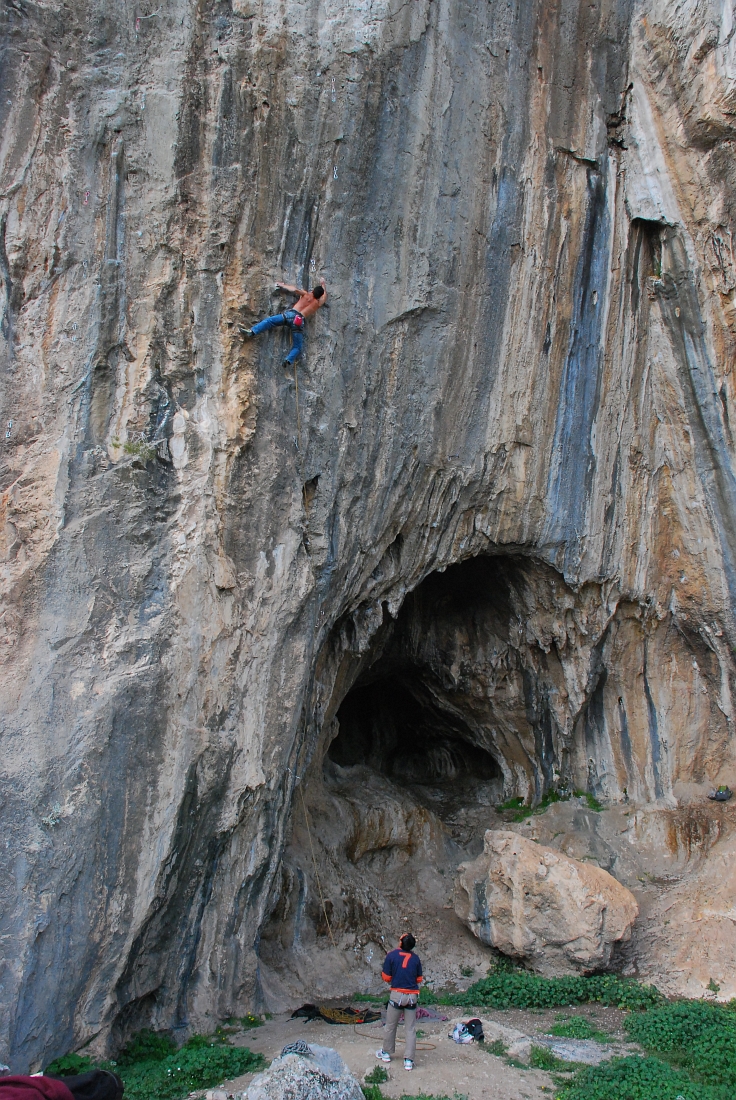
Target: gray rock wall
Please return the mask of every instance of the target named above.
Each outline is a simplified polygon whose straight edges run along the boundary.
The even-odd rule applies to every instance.
[[[16,0],[2,12],[0,250],[2,322],[2,871],[0,1047],[23,1070],[96,1036],[102,1045],[141,1025],[193,1029],[261,1003],[257,948],[289,827],[296,774],[321,762],[340,702],[366,663],[382,623],[427,574],[473,555],[505,552],[560,579],[539,592],[542,647],[568,661],[569,703],[554,734],[571,742],[570,777],[611,798],[672,801],[681,786],[730,775],[734,565],[732,156],[735,41],[727,3],[476,3],[448,0],[144,4]],[[243,346],[236,329],[275,309],[274,280],[305,282],[326,276],[331,306],[313,321],[298,384],[281,369],[281,334]],[[549,698],[549,683],[532,670],[533,690]]]

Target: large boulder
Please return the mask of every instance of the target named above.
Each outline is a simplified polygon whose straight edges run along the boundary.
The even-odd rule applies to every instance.
[[[358,1081],[351,1073],[336,1050],[313,1044],[309,1044],[310,1055],[289,1053],[275,1059],[266,1071],[254,1078],[244,1095],[247,1100],[365,1100]]]
[[[455,885],[455,911],[482,942],[524,962],[542,974],[557,975],[589,972],[609,965],[614,944],[628,939],[639,908],[632,893],[601,868],[575,860],[510,831],[486,831],[482,856],[459,867]]]

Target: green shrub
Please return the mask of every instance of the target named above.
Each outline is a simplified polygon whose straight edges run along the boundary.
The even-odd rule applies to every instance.
[[[624,1025],[632,1039],[642,1045],[646,1050],[666,1056],[668,1060],[689,1070],[699,1081],[709,1084],[736,1087],[736,1014],[730,1007],[699,1001],[679,1001],[662,1006],[640,1016],[630,1016]]]
[[[370,1072],[365,1075],[365,1080],[367,1084],[379,1085],[388,1081],[389,1076],[387,1071],[384,1066],[376,1065]]]
[[[163,1059],[136,1063],[120,1075],[124,1079],[126,1100],[178,1100],[194,1090],[210,1088],[224,1080],[264,1066],[266,1062],[261,1055],[253,1053],[247,1048],[229,1046],[201,1036],[194,1036],[178,1052]]]
[[[518,796],[509,799],[495,807],[497,813],[501,814],[502,813],[509,810],[517,810],[524,806],[524,799]]]
[[[436,998],[442,1003],[466,1007],[487,1007],[499,1009],[516,1008],[535,1008],[542,1009],[596,1002],[631,1010],[642,1010],[661,1003],[663,999],[660,993],[653,987],[621,979],[614,975],[579,977],[545,978],[522,970],[499,967],[483,979],[473,984],[465,992]]]
[[[606,1033],[596,1028],[583,1016],[574,1016],[572,1017],[560,1017],[557,1022],[548,1029],[548,1033],[558,1037],[605,1042],[609,1038]]]
[[[489,1042],[484,1041],[479,1043],[482,1049],[491,1054],[497,1057],[504,1057],[507,1052],[507,1047],[500,1038]]]
[[[509,811],[515,811],[512,820],[516,822],[520,822],[533,815],[543,814],[550,805],[561,802],[567,802],[573,797],[583,798],[587,804],[588,808],[596,812],[601,812],[605,807],[589,792],[578,790],[552,790],[547,791],[538,804],[525,804],[524,799],[518,796],[510,799],[496,806],[496,812],[500,814]]]
[[[578,1071],[573,1081],[561,1085],[560,1097],[564,1100],[733,1100],[730,1090],[702,1085],[693,1083],[687,1074],[655,1058],[634,1056],[614,1059],[595,1067],[586,1067]]]
[[[101,1063],[102,1067],[114,1068],[124,1080],[126,1100],[179,1100],[195,1090],[210,1088],[224,1080],[265,1066],[265,1059],[247,1048],[233,1047],[214,1037],[194,1036],[179,1050],[175,1051],[173,1041],[164,1034],[145,1031],[137,1034],[120,1054],[117,1064]],[[69,1054],[51,1064],[45,1072],[66,1075],[86,1072],[95,1067],[91,1059],[73,1054]]]
[[[49,1064],[43,1073],[58,1077],[65,1076],[73,1076],[86,1073],[94,1068],[94,1063],[90,1057],[83,1055],[81,1056],[75,1053],[69,1053],[56,1059]]]
[[[167,1032],[156,1032],[146,1029],[135,1033],[124,1048],[119,1053],[116,1060],[118,1066],[123,1067],[139,1062],[148,1061],[161,1061],[176,1052],[176,1044]]]
[[[363,1085],[362,1090],[365,1100],[385,1100],[383,1093],[378,1085]],[[421,1093],[409,1095],[403,1093],[399,1100],[451,1100],[446,1096],[438,1096]],[[462,1097],[456,1093],[454,1100],[467,1100],[467,1097]]]
[[[532,1045],[530,1055],[530,1067],[548,1071],[565,1069],[569,1070],[572,1068],[570,1063],[566,1063],[555,1055],[552,1051],[545,1047]]]

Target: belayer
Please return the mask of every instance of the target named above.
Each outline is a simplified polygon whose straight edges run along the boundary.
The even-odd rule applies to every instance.
[[[413,951],[416,941],[410,932],[401,937],[398,948],[388,953],[384,961],[381,978],[390,985],[390,995],[387,1009],[385,1039],[382,1047],[375,1055],[384,1062],[390,1062],[395,1049],[396,1033],[400,1015],[404,1012],[405,1032],[405,1045],[404,1068],[413,1071],[416,1046],[416,1012],[420,985],[423,980],[421,960]]]
[[[283,362],[283,366],[291,366],[302,353],[306,320],[317,312],[326,302],[326,287],[325,280],[321,279],[320,284],[311,291],[281,283],[276,284],[277,288],[299,296],[294,308],[266,318],[250,328],[239,326],[241,334],[248,337],[257,335],[270,329],[287,325],[292,331],[292,347]]]

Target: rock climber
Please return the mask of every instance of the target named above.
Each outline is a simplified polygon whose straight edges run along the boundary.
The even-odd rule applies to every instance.
[[[293,308],[266,318],[250,328],[239,326],[239,330],[243,336],[249,337],[257,335],[272,328],[288,325],[292,334],[292,348],[283,361],[283,366],[291,366],[302,353],[306,320],[317,312],[326,302],[326,280],[321,279],[320,284],[310,291],[286,284],[277,283],[276,288],[298,296],[298,300]]]
[[[395,1050],[396,1030],[403,1011],[405,1026],[405,1046],[404,1069],[413,1071],[416,1046],[416,1012],[420,985],[423,980],[421,960],[413,951],[417,941],[411,933],[405,933],[400,939],[398,947],[387,954],[382,969],[382,979],[390,985],[390,992],[385,1027],[385,1036],[382,1048],[375,1055],[384,1062],[390,1062]]]

